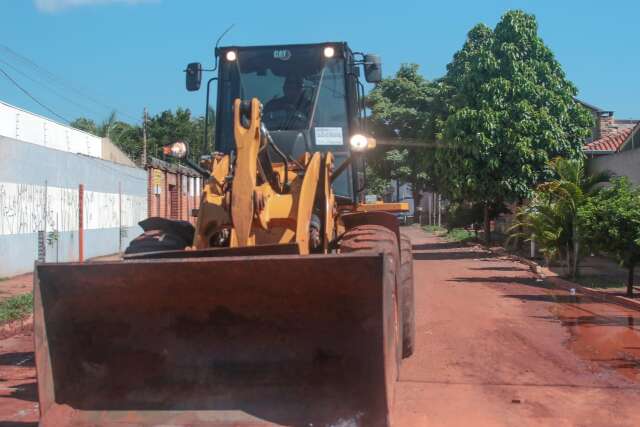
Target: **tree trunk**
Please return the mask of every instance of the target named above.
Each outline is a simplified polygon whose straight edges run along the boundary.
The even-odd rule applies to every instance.
[[[573,252],[572,269],[571,273],[574,280],[578,275],[579,255],[580,246],[579,245],[579,239],[577,226],[576,223],[578,219],[574,218],[573,223],[573,230],[572,234],[573,242]]]
[[[485,242],[488,247],[491,243],[491,233],[490,224],[489,207],[489,203],[485,201],[484,208],[484,232]]]
[[[628,270],[628,279],[626,296],[631,298],[633,297],[633,293],[634,275],[635,263],[633,263],[629,265]]]
[[[415,186],[412,186],[412,190],[414,202],[414,216],[417,209],[417,208],[421,206],[422,196],[422,192],[420,191],[415,190]]]
[[[432,193],[432,207],[433,205],[432,214],[432,223],[433,225],[437,225],[436,218],[437,217],[436,212],[436,192]]]

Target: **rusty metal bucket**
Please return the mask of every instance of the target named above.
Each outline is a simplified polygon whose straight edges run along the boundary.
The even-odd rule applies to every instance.
[[[35,272],[35,327],[37,376],[42,426],[232,426],[279,425],[302,426],[387,426],[396,376],[394,284],[383,255],[289,255],[216,258],[149,259],[85,264],[38,264]]]

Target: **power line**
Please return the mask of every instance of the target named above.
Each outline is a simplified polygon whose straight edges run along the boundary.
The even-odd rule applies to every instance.
[[[51,87],[48,86],[44,83],[32,77],[10,63],[0,59],[0,63],[4,64],[9,67],[14,71],[31,81],[43,87],[66,101],[71,104],[75,106],[81,111],[85,112],[88,111],[96,115],[102,114],[98,112],[67,97]]]
[[[97,99],[84,91],[77,88],[61,77],[58,76],[29,58],[21,54],[16,52],[7,46],[0,43],[0,51],[3,51],[40,73],[46,76],[49,81],[57,84],[69,90],[74,92],[78,95],[85,98],[95,104],[110,111],[116,111],[121,116],[127,117],[135,122],[139,119]]]
[[[64,117],[60,115],[50,108],[41,102],[36,98],[28,91],[25,89],[10,76],[4,69],[0,68],[0,72],[13,84],[30,98],[39,105],[46,110],[63,121],[69,125],[70,121]]]

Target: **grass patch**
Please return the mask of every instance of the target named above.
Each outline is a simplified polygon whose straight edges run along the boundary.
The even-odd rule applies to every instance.
[[[9,277],[0,277],[0,282],[3,281],[9,280]]]
[[[443,227],[435,225],[425,225],[421,227],[425,232],[438,235],[446,233],[446,229]]]
[[[472,239],[475,237],[475,232],[471,231],[461,228],[455,228],[446,233],[447,234],[443,237],[447,240],[453,242],[459,242]]]
[[[3,323],[21,319],[28,316],[33,311],[33,297],[31,293],[28,294],[16,295],[4,301],[0,302],[0,323]]]

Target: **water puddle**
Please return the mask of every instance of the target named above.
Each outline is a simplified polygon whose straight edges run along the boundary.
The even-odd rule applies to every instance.
[[[583,295],[573,295],[568,292],[553,290],[552,295],[557,303],[550,306],[550,311],[571,333],[569,348],[584,359],[610,368],[631,380],[640,382],[640,312],[625,308],[614,304],[604,303]]]

